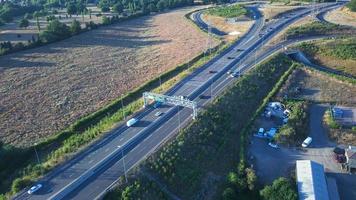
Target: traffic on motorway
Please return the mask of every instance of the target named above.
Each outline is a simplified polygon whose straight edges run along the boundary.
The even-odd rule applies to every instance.
[[[144,109],[134,116],[134,120],[119,127],[100,141],[92,145],[73,159],[64,165],[59,167],[39,182],[43,185],[41,189],[30,195],[25,191],[19,194],[15,199],[60,199],[64,198],[81,199],[94,199],[101,196],[106,189],[112,186],[119,177],[146,157],[164,141],[173,135],[191,119],[191,111],[185,108],[167,105],[161,105],[155,108],[152,106]],[[231,70],[233,74],[241,74],[253,65],[243,65],[249,55],[253,55],[254,51],[273,36],[288,25],[300,18],[309,14],[312,8],[307,8],[289,13],[291,17],[287,18],[282,18],[272,23],[266,24],[257,9],[258,5],[251,5],[249,8],[254,12],[256,19],[254,24],[247,34],[225,51],[189,76],[184,79],[165,94],[169,95],[180,96],[185,96],[191,100],[196,100],[200,107],[210,100],[207,98],[198,98],[202,95],[207,96],[218,93],[235,79],[226,73]],[[340,4],[321,4],[317,6],[320,11],[333,8]],[[262,35],[259,34],[262,28],[269,31]],[[217,73],[209,73],[214,70]]]

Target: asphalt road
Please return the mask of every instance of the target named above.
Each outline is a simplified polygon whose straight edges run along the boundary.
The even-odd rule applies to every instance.
[[[200,28],[205,31],[208,32],[209,26],[202,18],[202,12],[204,11],[200,11],[193,13],[191,16],[191,18],[199,27]],[[218,36],[223,36],[228,34],[212,26],[210,26],[210,32]]]
[[[185,108],[178,113],[178,107],[173,107],[166,105],[157,109],[147,108],[138,113],[135,117],[139,118],[140,122],[133,127],[129,128],[121,126],[116,129],[102,140],[90,146],[72,160],[60,166],[40,181],[45,187],[33,195],[27,195],[26,190],[19,194],[15,199],[62,199],[58,197],[65,197],[65,199],[94,199],[101,196],[103,191],[115,182],[119,176],[123,175],[124,167],[128,170],[144,159],[164,141],[175,134],[180,127],[189,122],[191,115],[191,111]],[[283,28],[300,17],[308,15],[308,9],[296,12],[292,15],[295,17],[284,18],[268,25],[273,28],[259,38],[258,35],[259,31],[263,25],[263,19],[258,16],[255,24],[247,35],[233,45],[206,65],[199,69],[172,88],[168,93],[170,95],[182,95],[187,96],[191,99],[197,99],[198,105],[203,106],[208,99],[198,99],[199,94],[210,92],[220,93],[224,87],[232,82],[226,75],[226,71],[233,68],[243,71],[252,66],[244,65],[243,61],[256,49],[266,40],[270,39],[274,35]],[[163,116],[159,117],[153,115],[158,111],[164,112]],[[226,59],[231,56],[235,56],[237,59]],[[210,70],[215,70],[219,73],[209,73]],[[124,159],[120,158],[124,155]]]

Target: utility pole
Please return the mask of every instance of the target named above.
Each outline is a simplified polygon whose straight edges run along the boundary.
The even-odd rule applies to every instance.
[[[37,160],[38,164],[40,164],[40,160],[36,149],[37,143],[35,143],[34,146],[34,148]]]

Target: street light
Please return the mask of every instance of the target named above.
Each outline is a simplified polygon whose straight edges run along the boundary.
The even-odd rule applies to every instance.
[[[123,151],[124,149],[123,148],[121,149],[122,157],[124,172],[124,173],[126,184],[128,181],[126,172],[126,168],[125,164]],[[123,147],[119,145],[118,148],[119,148]]]
[[[37,143],[35,143],[34,146],[34,148],[37,160],[38,164],[40,164],[40,160],[36,149]]]

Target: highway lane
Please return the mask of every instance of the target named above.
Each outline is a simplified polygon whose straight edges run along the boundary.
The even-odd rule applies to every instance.
[[[159,127],[159,123],[149,123],[156,119],[153,109],[148,109],[144,116],[142,116],[143,121],[139,123],[137,127],[130,128],[121,133],[115,133],[117,135],[103,145],[99,144],[98,148],[87,156],[86,156],[75,164],[70,166],[62,171],[56,176],[48,181],[49,184],[53,184],[52,187],[46,187],[53,190],[44,190],[37,195],[31,196],[35,199],[45,199],[54,193],[55,188],[63,187],[63,183],[71,181],[76,177],[78,177],[94,163],[98,163],[106,155],[113,151],[117,150],[119,145],[127,144],[130,140],[130,139],[135,138],[139,135],[144,135],[139,131],[149,128],[153,129]],[[225,54],[220,58],[224,60],[217,65],[210,63],[209,65],[196,73],[191,77],[184,80],[181,85],[172,89],[174,94],[188,94],[194,91],[194,88],[201,86],[207,81],[207,77],[214,77],[214,74],[209,74],[208,71],[212,68],[220,68],[229,65],[234,62],[225,58],[231,54]],[[143,152],[142,148],[146,148],[141,142],[135,149],[125,154],[128,158],[128,165],[130,164],[130,160],[135,160],[136,156],[131,157],[130,153],[137,149]],[[86,188],[97,188],[100,192],[101,184],[93,179],[87,182],[95,184],[96,182],[96,186],[90,187],[82,187],[82,192]],[[163,107],[157,110],[169,113],[169,107]],[[168,120],[163,125],[167,124],[169,125],[173,123],[168,121],[175,118],[167,118]],[[167,129],[164,129],[167,136],[172,135]],[[155,144],[160,144],[162,140],[155,140]],[[71,195],[77,200],[81,196]],[[150,137],[154,137],[160,134],[150,134]],[[102,180],[106,178],[98,176],[98,180]],[[88,198],[88,193],[86,193],[84,197]],[[252,40],[246,38],[248,43]],[[234,53],[236,52],[231,50],[237,46],[229,49]],[[103,171],[108,172],[109,170],[102,169]],[[176,113],[171,112],[171,116]],[[112,180],[108,179],[112,184]],[[77,194],[79,195],[82,193],[78,192]],[[239,44],[243,44],[241,41]],[[106,176],[107,178],[112,176]],[[21,197],[26,197],[26,195]]]

